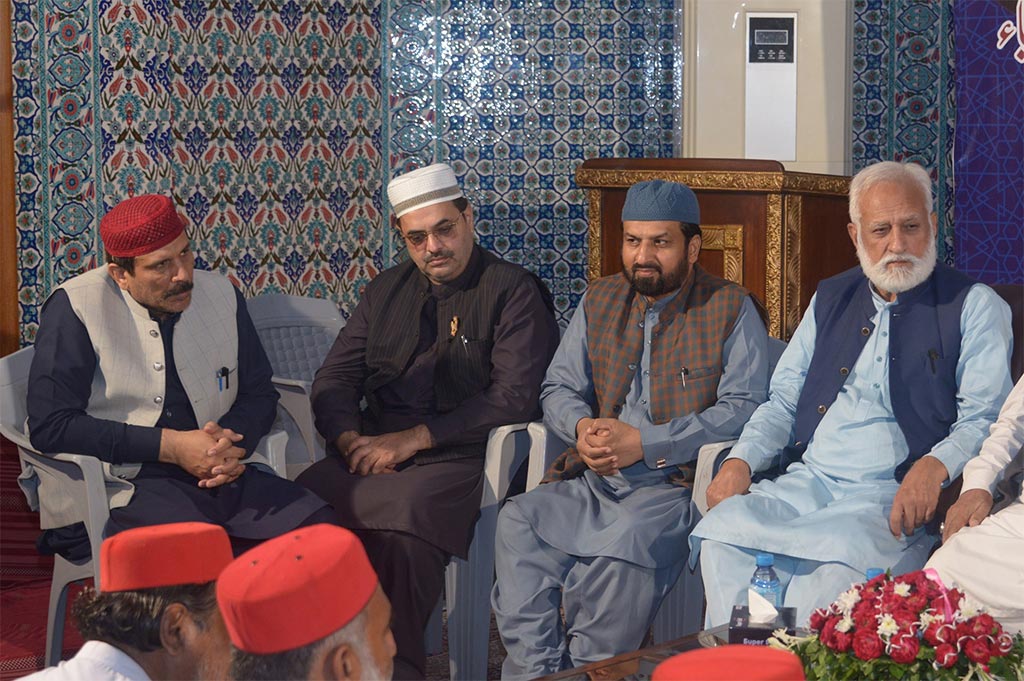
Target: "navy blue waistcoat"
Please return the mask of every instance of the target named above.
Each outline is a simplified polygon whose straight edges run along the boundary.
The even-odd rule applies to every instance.
[[[909,456],[895,471],[896,480],[901,481],[911,465],[948,434],[957,417],[957,392],[956,369],[959,360],[961,341],[960,319],[964,300],[974,280],[942,264],[937,264],[934,273],[922,284],[899,295],[891,313],[889,347],[889,388],[894,415],[908,443]],[[816,331],[815,348],[796,410],[794,444],[787,453],[791,458],[801,456],[824,414],[830,408],[874,329],[871,319],[876,313],[868,280],[860,267],[856,267],[819,283],[815,305]]]

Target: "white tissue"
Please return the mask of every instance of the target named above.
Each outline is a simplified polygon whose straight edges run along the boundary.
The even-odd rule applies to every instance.
[[[748,607],[749,619],[752,624],[764,624],[774,622],[778,615],[778,612],[771,602],[752,589],[748,589]]]

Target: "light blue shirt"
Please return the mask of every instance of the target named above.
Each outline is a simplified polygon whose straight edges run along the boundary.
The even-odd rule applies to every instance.
[[[723,372],[718,386],[716,403],[701,412],[682,415],[662,424],[652,422],[648,401],[651,339],[661,313],[674,294],[648,304],[644,321],[644,342],[641,354],[630,366],[635,372],[630,389],[618,419],[640,429],[644,456],[641,461],[621,471],[624,476],[646,475],[659,468],[657,462],[662,458],[668,468],[695,460],[700,447],[707,443],[733,439],[759,403],[765,401],[768,376],[767,332],[749,296],[744,302],[733,329],[723,344]],[[582,300],[574,314],[550,365],[542,387],[541,398],[545,423],[567,443],[576,443],[576,426],[580,419],[596,417],[597,403],[588,346],[585,305]],[[669,471],[657,471],[662,477]]]
[[[908,446],[893,413],[889,387],[889,329],[893,304],[885,301],[872,290],[876,313],[874,330],[832,406],[827,410],[807,447],[803,461],[836,481],[861,481],[891,479],[894,470],[909,454]],[[929,454],[945,465],[950,481],[958,475],[968,460],[976,455],[1011,387],[1008,359],[1012,342],[1009,308],[989,286],[975,284],[966,295],[961,315],[961,347],[956,371],[958,417],[947,437],[936,444]],[[770,400],[757,409],[728,458],[745,460],[753,473],[768,468],[783,448],[792,442],[797,404],[817,340],[813,299],[771,378]],[[878,455],[870,457],[849,456],[853,445],[857,451],[872,451]]]

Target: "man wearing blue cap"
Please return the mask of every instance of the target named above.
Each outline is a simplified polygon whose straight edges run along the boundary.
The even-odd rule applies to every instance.
[[[734,438],[767,393],[767,333],[747,290],[707,273],[697,263],[702,241],[696,197],[688,187],[674,182],[652,181],[631,186],[623,210],[623,272],[593,282],[575,313],[547,372],[542,389],[544,420],[549,429],[573,446],[554,463],[543,485],[508,502],[499,516],[493,605],[507,653],[502,678],[533,678],[638,648],[662,599],[678,578],[687,556],[686,537],[693,523],[690,500],[695,460],[702,444]],[[562,623],[559,606],[564,607],[566,626]]]

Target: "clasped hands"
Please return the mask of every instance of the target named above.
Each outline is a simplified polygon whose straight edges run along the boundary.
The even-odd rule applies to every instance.
[[[335,441],[335,446],[348,465],[350,473],[366,476],[378,474],[393,473],[398,465],[414,456],[417,452],[434,446],[433,439],[427,427],[421,424],[412,428],[376,436],[361,435],[355,431],[345,431]]]
[[[178,431],[164,428],[162,432],[159,461],[175,464],[198,479],[198,487],[212,488],[233,482],[244,473],[245,467],[240,461],[246,454],[244,449],[235,445],[243,439],[242,435],[211,421],[205,424],[202,429],[187,431]]]
[[[600,418],[582,418],[577,423],[576,430],[577,434],[576,449],[587,466],[597,474],[603,476],[612,475],[642,459],[643,455],[642,442],[640,432],[637,428],[616,419]]]

